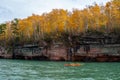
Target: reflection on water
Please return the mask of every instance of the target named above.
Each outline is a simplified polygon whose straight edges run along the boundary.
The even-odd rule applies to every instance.
[[[38,61],[33,61],[17,60],[5,60],[1,59],[0,62],[0,80],[120,80],[120,63],[79,63],[83,65],[75,67],[69,66],[70,67],[65,67],[64,64],[73,63],[71,62],[54,62]]]

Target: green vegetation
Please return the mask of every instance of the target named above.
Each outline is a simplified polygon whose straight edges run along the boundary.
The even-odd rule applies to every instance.
[[[45,42],[50,45],[51,44],[54,42],[58,41],[62,42],[67,46],[72,46],[78,42],[80,37],[83,36],[114,36],[118,37],[115,39],[119,39],[120,37],[120,1],[118,0],[113,0],[110,2],[106,3],[106,6],[94,4],[93,6],[90,6],[82,10],[75,9],[74,8],[72,12],[66,11],[68,10],[58,9],[54,9],[50,12],[48,13],[44,13],[41,15],[37,15],[33,14],[33,15],[27,18],[23,19],[14,19],[13,21],[4,23],[0,25],[0,39],[1,43],[0,44],[6,46],[4,47],[12,46],[15,44],[35,43],[40,43],[41,46],[43,44],[40,42]],[[77,37],[77,38],[75,37],[76,35]]]

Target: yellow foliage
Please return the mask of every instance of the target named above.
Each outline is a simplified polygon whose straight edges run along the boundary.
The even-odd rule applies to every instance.
[[[44,36],[44,33],[58,32],[56,31],[62,32],[67,31],[73,33],[80,33],[86,31],[88,29],[99,29],[103,27],[107,27],[112,28],[116,26],[119,27],[120,23],[120,1],[118,0],[114,0],[110,2],[109,2],[104,6],[100,6],[96,4],[93,6],[89,6],[89,7],[82,10],[75,9],[74,8],[72,12],[68,12],[67,10],[59,9],[54,9],[50,12],[48,13],[43,13],[42,15],[38,15],[34,14],[33,15],[28,17],[29,18],[19,20],[18,24],[17,25],[19,28],[18,32],[24,35],[24,37],[29,38],[36,37],[40,37]],[[10,22],[5,24],[7,24],[7,27],[5,33],[5,37],[7,37],[7,39],[11,38],[13,36],[11,27],[12,27]]]

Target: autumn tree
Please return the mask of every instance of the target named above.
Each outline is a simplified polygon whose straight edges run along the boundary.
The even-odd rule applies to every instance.
[[[4,43],[5,45],[5,34],[6,24],[2,23],[4,24],[0,24],[0,44],[4,45],[2,44]]]
[[[60,41],[65,42],[68,44],[70,43],[68,42],[73,42],[72,38],[75,36],[83,36],[92,35],[103,36],[107,35],[109,36],[115,34],[113,35],[119,36],[120,34],[120,1],[118,0],[111,0],[111,1],[106,3],[106,5],[99,5],[95,3],[94,5],[87,6],[87,7],[81,10],[77,9],[73,9],[72,11],[68,11],[63,9],[54,9],[50,12],[48,13],[44,13],[40,15],[33,14],[33,15],[23,19],[15,19],[9,22],[0,25],[0,40],[1,40],[5,39],[7,43],[10,43],[12,41],[14,42],[15,40],[20,43],[33,43],[45,41],[49,42],[50,41],[54,43],[55,42]],[[76,42],[75,39],[74,42]]]

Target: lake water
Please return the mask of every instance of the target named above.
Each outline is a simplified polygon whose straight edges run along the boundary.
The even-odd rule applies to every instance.
[[[64,64],[71,63],[73,62],[62,62],[40,61],[34,61],[18,60],[12,60],[0,59],[0,80],[120,80],[120,63],[84,63],[80,62],[81,66],[77,67],[65,67]]]

